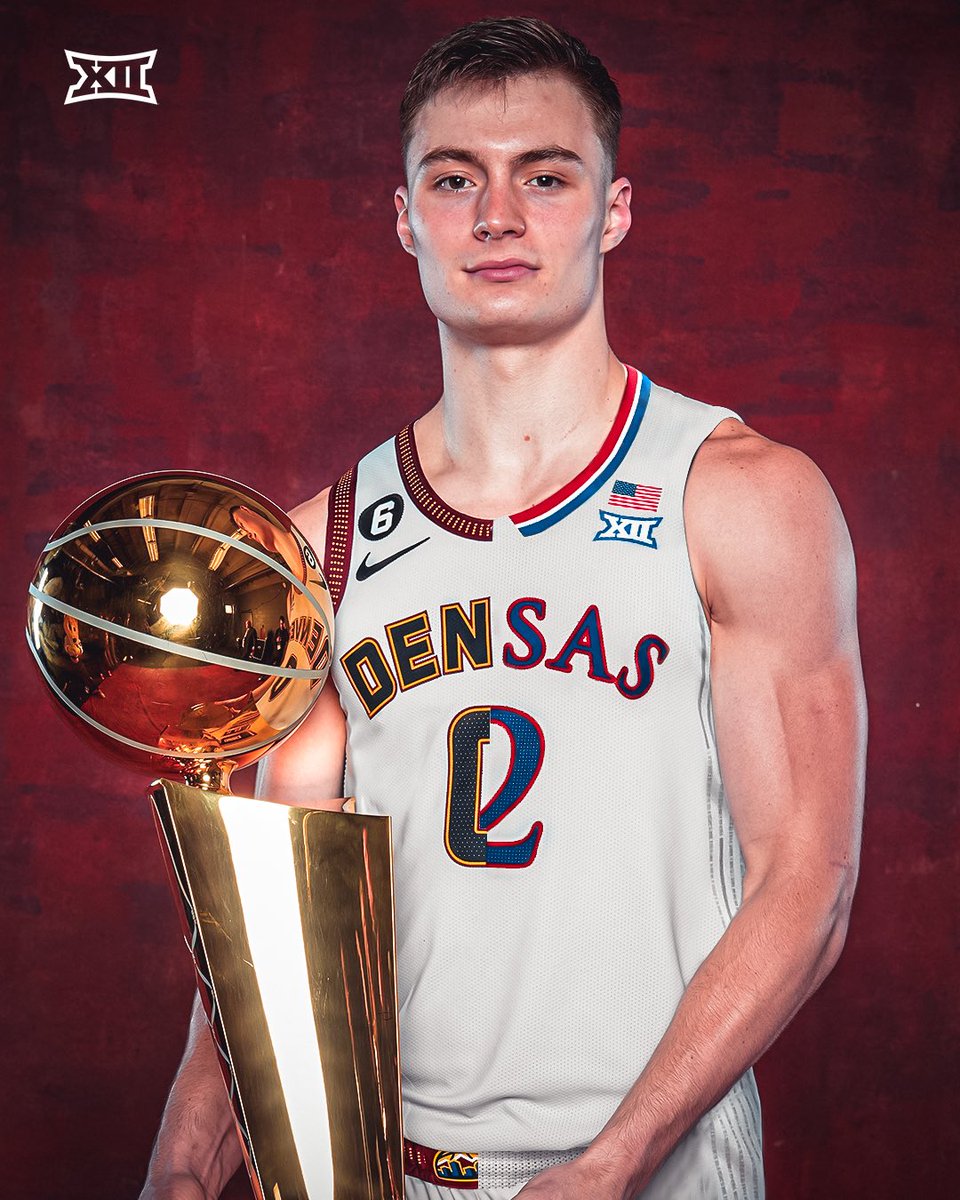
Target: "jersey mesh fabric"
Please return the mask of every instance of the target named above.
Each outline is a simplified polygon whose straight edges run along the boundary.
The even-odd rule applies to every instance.
[[[580,1151],[573,1150],[564,1152],[535,1152],[519,1153],[507,1156],[494,1156],[486,1161],[482,1155],[479,1162],[479,1187],[484,1188],[508,1188],[520,1186],[531,1177],[545,1170],[576,1158]]]
[[[740,905],[742,862],[716,759],[709,691],[709,633],[692,577],[683,529],[682,494],[696,449],[729,412],[679,396],[632,375],[622,403],[635,406],[630,443],[595,468],[581,492],[535,525],[500,517],[480,539],[453,532],[415,502],[422,484],[401,467],[392,441],[358,464],[353,548],[338,622],[334,675],[348,719],[347,794],[356,793],[359,810],[393,817],[405,1132],[418,1143],[476,1151],[561,1151],[589,1144],[637,1077],[668,1026],[685,987]],[[673,1195],[760,1196],[759,1116],[750,1074],[691,1131],[675,1158],[707,1189]],[[489,656],[445,656],[454,606],[477,624],[489,610]],[[395,690],[370,716],[361,694],[374,675],[346,671],[351,652],[372,654]],[[365,539],[363,514],[399,495],[403,513],[386,536]],[[380,574],[357,579],[357,563],[392,557]]]

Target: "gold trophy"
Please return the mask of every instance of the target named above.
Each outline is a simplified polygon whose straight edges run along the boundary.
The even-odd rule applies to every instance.
[[[61,711],[102,748],[163,775],[150,789],[157,825],[226,1083],[254,1193],[261,1200],[400,1200],[403,1183],[390,819],[294,807],[229,795],[227,780],[234,767],[249,765],[297,729],[317,698],[329,671],[333,616],[329,593],[314,552],[283,512],[263,496],[228,480],[200,473],[159,472],[123,481],[88,500],[57,529],[40,558],[30,592],[26,632],[29,648]]]

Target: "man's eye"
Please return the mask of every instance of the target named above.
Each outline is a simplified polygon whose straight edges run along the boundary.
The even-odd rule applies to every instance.
[[[436,187],[454,191],[464,190],[471,182],[464,177],[459,175],[451,175],[437,180]]]
[[[541,174],[536,176],[531,180],[538,188],[547,189],[562,186],[562,182],[558,177],[548,174]]]

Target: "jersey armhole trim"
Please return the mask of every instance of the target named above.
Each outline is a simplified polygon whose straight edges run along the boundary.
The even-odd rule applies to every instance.
[[[324,559],[326,577],[335,612],[339,608],[346,586],[351,557],[353,532],[357,469],[355,465],[342,475],[330,492]]]
[[[733,418],[743,424],[742,418],[736,413],[720,406],[704,405],[709,414],[703,427],[697,431],[695,444],[690,454],[681,492],[681,522],[686,570],[699,610],[705,621],[707,644],[708,650],[711,642],[710,619],[705,599],[701,594],[693,566],[688,535],[685,505],[688,483],[696,460],[704,445],[724,420]]]

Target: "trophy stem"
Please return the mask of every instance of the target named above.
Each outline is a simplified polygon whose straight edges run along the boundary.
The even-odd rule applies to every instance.
[[[181,773],[182,780],[189,786],[205,791],[223,794],[230,794],[229,779],[236,764],[232,759],[215,760],[197,760],[194,764],[184,767]]]

